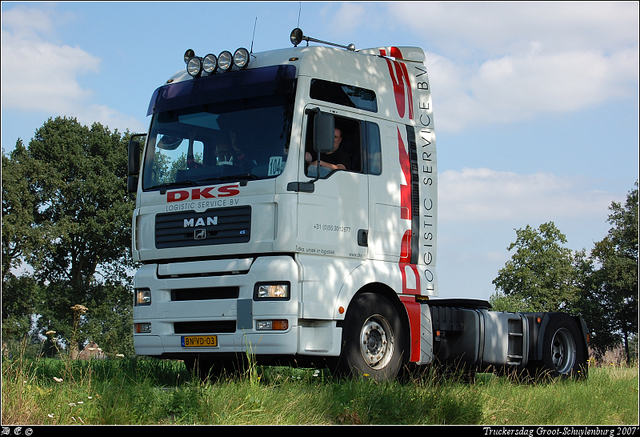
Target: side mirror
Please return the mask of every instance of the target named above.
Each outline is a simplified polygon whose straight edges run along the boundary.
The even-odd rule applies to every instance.
[[[314,119],[314,130],[313,132],[314,150],[319,153],[327,153],[332,151],[334,146],[335,124],[335,120],[333,115],[328,113],[324,113],[317,109]]]
[[[138,176],[139,172],[140,164],[140,143],[132,139],[128,144],[128,176]]]
[[[127,189],[129,193],[135,193],[137,192],[138,180],[138,176],[128,176],[127,181]]]

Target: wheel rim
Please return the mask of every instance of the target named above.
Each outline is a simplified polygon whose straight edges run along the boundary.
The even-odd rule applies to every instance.
[[[555,369],[561,374],[566,374],[570,372],[574,366],[576,361],[576,344],[574,339],[569,330],[565,328],[560,328],[553,336],[551,344],[551,351],[552,363]]]
[[[394,348],[393,335],[389,322],[383,317],[379,315],[375,315],[368,318],[363,325],[360,337],[360,349],[364,360],[367,365],[374,369],[379,369],[383,368],[388,364],[392,357]]]

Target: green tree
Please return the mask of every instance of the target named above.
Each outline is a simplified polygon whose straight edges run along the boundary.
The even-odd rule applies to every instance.
[[[27,164],[30,158],[21,139],[18,139],[14,150],[8,155],[2,154],[2,330],[3,340],[13,339],[18,340],[27,336],[31,327],[31,316],[35,311],[41,289],[30,275],[26,274],[24,266],[25,261],[33,259],[34,249],[39,246],[42,237],[41,230],[34,226],[34,215],[37,209],[36,189],[33,181],[38,178],[39,168]]]
[[[9,157],[16,175],[32,175],[25,181],[34,205],[27,208],[31,213],[30,223],[11,234],[13,248],[30,248],[28,253],[15,251],[14,258],[21,253],[34,272],[34,276],[46,291],[38,304],[39,326],[42,332],[51,329],[69,341],[73,328],[73,305],[80,304],[89,308],[80,321],[80,339],[85,340],[89,330],[95,340],[100,343],[98,336],[113,335],[109,326],[99,331],[95,329],[85,330],[85,326],[98,326],[96,319],[110,312],[126,320],[131,311],[120,304],[124,300],[131,302],[130,279],[126,269],[132,265],[130,255],[132,203],[127,197],[126,182],[128,133],[122,135],[95,122],[91,127],[81,125],[75,118],[57,117],[46,122],[36,132],[27,149],[20,147]],[[39,237],[37,245],[28,246],[26,236],[27,231]],[[6,213],[12,217],[16,207]],[[5,245],[3,224],[3,250]],[[105,294],[106,285],[111,290]],[[3,259],[3,275],[6,273]],[[25,211],[24,220],[29,216]],[[3,221],[5,211],[3,202]]]
[[[585,270],[590,270],[589,279],[583,283],[581,298],[576,307],[588,322],[593,333],[591,344],[601,350],[619,343],[623,341],[628,360],[630,357],[630,341],[637,337],[638,323],[638,182],[636,182],[635,189],[629,192],[625,204],[612,202],[607,222],[612,225],[607,235],[602,241],[596,242],[591,254],[590,265],[585,265]]]
[[[13,269],[19,268],[25,259],[30,259],[33,249],[37,247],[42,237],[40,230],[33,225],[38,203],[35,191],[37,190],[35,180],[39,179],[39,168],[33,165],[21,139],[18,139],[14,149],[9,156],[2,154],[2,280],[4,284]]]
[[[567,241],[565,235],[560,232],[553,222],[549,222],[540,225],[537,230],[528,225],[523,229],[516,229],[516,241],[508,246],[508,251],[516,250],[511,258],[499,272],[493,283],[496,287],[497,292],[491,300],[494,305],[505,305],[505,309],[515,308],[520,311],[556,311],[567,308],[577,297],[577,289],[574,283],[573,257],[571,250],[562,246]]]

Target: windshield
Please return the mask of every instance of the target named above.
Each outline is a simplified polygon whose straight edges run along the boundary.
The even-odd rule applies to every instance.
[[[218,181],[264,179],[277,177],[283,170],[287,160],[292,114],[293,96],[292,92],[274,93],[260,96],[253,92],[251,96],[243,95],[242,88],[238,87],[215,93],[217,98],[209,99],[209,103],[201,103],[203,99],[200,93],[197,106],[182,107],[155,105],[166,110],[154,114],[149,135],[143,170],[143,189],[147,190],[178,186],[214,184]],[[221,102],[220,94],[227,98]]]

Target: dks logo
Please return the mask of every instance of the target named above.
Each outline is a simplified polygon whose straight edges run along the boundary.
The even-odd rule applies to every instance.
[[[239,187],[239,183],[235,183],[235,184],[215,186],[204,188],[194,188],[190,190],[176,190],[167,192],[167,203],[172,202],[192,200],[209,199],[222,198],[235,196],[240,193]]]

